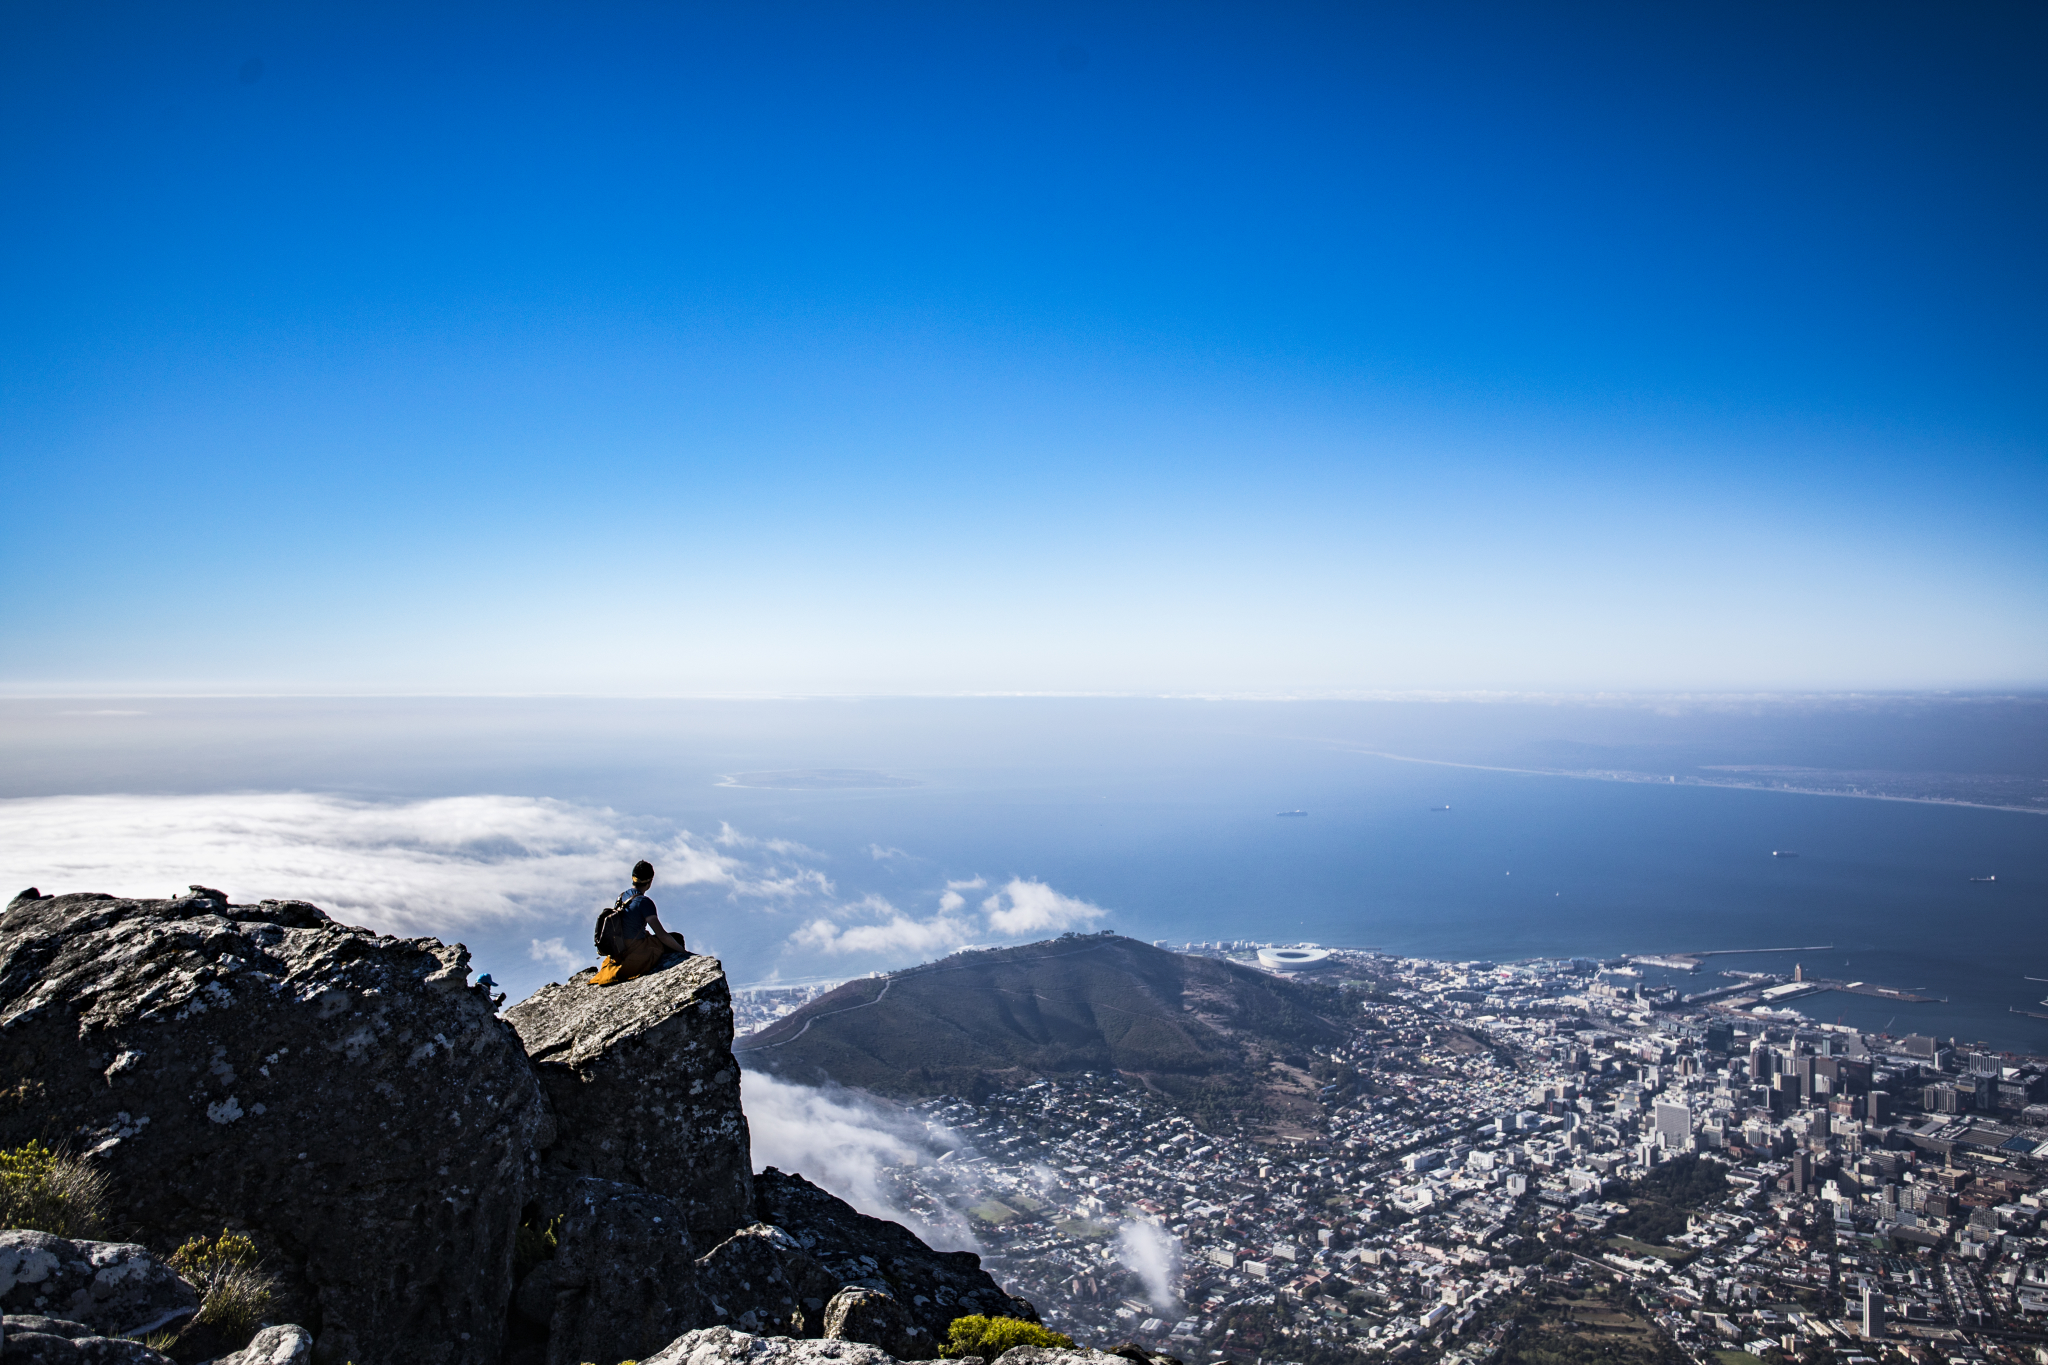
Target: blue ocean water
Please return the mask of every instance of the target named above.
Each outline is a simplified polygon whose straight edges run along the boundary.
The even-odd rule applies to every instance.
[[[1333,753],[1298,753],[1257,773],[1145,774],[1023,789],[962,774],[928,787],[849,799],[816,793],[733,793],[725,806],[753,827],[830,845],[861,838],[924,851],[946,876],[1027,874],[1113,910],[1113,927],[1142,939],[1305,941],[1459,960],[1832,945],[1827,952],[1711,959],[1687,990],[1721,983],[1719,969],[1786,970],[1797,960],[1813,975],[1867,981],[1948,997],[1948,1005],[1899,1005],[1845,993],[1809,998],[1802,1010],[1865,1028],[1953,1032],[2018,1050],[2048,1051],[2048,1022],[2009,1013],[2048,992],[2023,976],[2048,976],[2048,821],[2037,815],[1903,802],[1519,775]],[[878,877],[878,885],[930,876],[915,866]]]
[[[1909,1005],[1833,993],[1800,1003],[1812,1017],[1875,1029],[1951,1033],[2014,1050],[2048,1052],[2048,1021],[2023,1015],[2047,991],[2048,922],[2048,816],[2002,810],[1491,771],[1455,763],[1524,763],[1533,745],[1717,762],[1814,762],[1809,735],[1836,767],[1874,767],[1902,751],[1949,768],[2040,765],[2030,736],[2008,757],[1988,712],[1819,713],[1656,717],[1598,708],[1530,710],[1099,701],[632,703],[628,702],[152,702],[115,722],[83,723],[44,703],[0,703],[0,743],[9,759],[0,795],[23,798],[89,792],[332,791],[380,800],[490,793],[553,797],[709,835],[727,826],[751,839],[797,841],[844,906],[875,895],[913,919],[932,917],[949,882],[981,881],[969,899],[1022,876],[1104,909],[1101,925],[1144,939],[1305,941],[1456,959],[1814,947],[1792,957],[1714,958],[1687,988],[1721,984],[1719,968],[1787,969],[1924,991],[1948,1003]],[[736,980],[797,979],[908,965],[917,953],[823,954],[791,938],[816,905],[778,912],[702,887],[668,892],[663,917],[724,957]],[[547,979],[523,950],[535,931],[582,943],[589,906],[563,904],[553,926],[470,930],[478,964],[515,989]],[[803,790],[728,785],[735,772],[869,769],[915,785]],[[1370,749],[1445,760],[1396,761]]]

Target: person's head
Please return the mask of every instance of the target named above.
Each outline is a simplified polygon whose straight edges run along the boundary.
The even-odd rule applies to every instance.
[[[651,864],[644,860],[636,862],[632,870],[632,881],[635,888],[644,891],[651,885],[654,875],[654,870]]]

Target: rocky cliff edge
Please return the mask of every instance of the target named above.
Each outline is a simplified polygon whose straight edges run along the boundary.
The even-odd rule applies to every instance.
[[[952,1316],[970,1311],[1036,1318],[1029,1304],[1004,1293],[968,1253],[935,1253],[900,1226],[868,1218],[799,1177],[751,1172],[726,980],[717,959],[691,956],[621,987],[551,986],[499,1017],[487,989],[470,984],[467,950],[428,938],[400,939],[341,924],[304,901],[236,905],[203,886],[163,900],[23,892],[0,915],[0,1147],[37,1138],[88,1155],[111,1179],[120,1235],[162,1250],[227,1227],[251,1236],[286,1290],[277,1318],[310,1328],[314,1365],[557,1365],[649,1357],[706,1330],[766,1329],[762,1342],[832,1337],[929,1356]]]

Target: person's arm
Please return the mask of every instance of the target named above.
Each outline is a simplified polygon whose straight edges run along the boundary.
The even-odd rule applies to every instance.
[[[648,930],[663,946],[671,951],[682,953],[688,952],[683,942],[678,938],[668,933],[662,925],[657,914],[650,914],[647,921]]]

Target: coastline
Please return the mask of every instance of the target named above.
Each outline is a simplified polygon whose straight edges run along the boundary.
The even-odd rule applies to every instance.
[[[1649,785],[1696,787],[1935,805],[2041,816],[2048,816],[2048,808],[1989,803],[1934,796],[1914,796],[1700,778],[1688,775],[1659,775],[1621,770],[1575,770],[1515,767],[1427,758],[1352,747],[1339,741],[1325,741],[1343,752],[1407,763],[1503,773]]]

